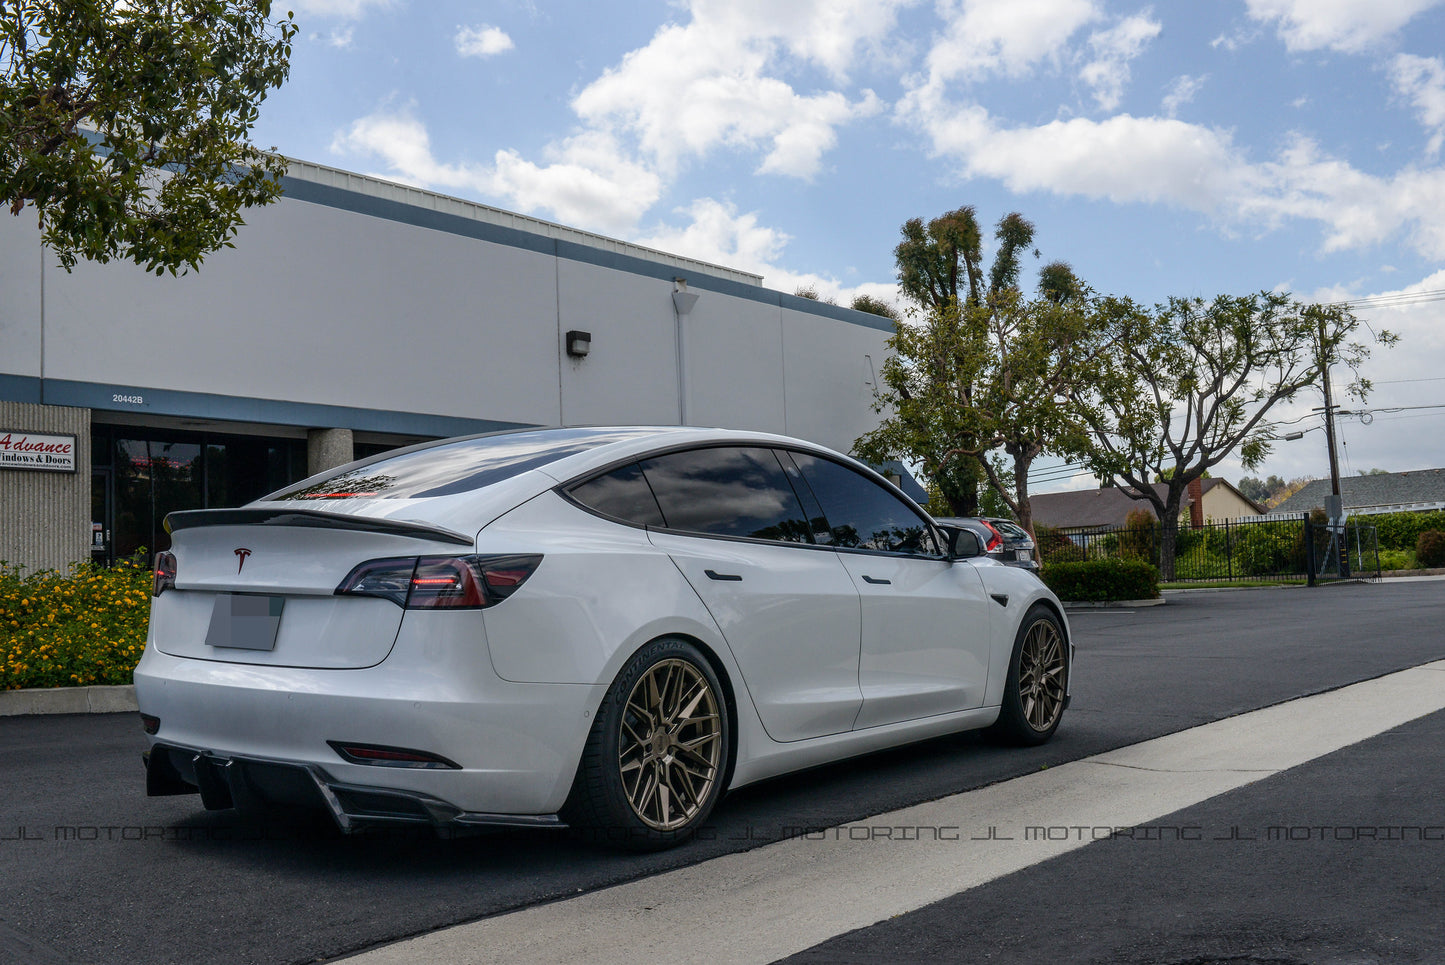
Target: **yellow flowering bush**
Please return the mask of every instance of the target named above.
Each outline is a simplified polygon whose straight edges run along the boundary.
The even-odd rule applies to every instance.
[[[152,574],[141,554],[106,568],[89,562],[74,564],[67,575],[51,569],[27,573],[0,560],[0,686],[0,690],[131,683],[133,670],[144,649],[150,609]]]

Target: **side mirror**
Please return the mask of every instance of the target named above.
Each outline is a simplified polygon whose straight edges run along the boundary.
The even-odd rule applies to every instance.
[[[949,546],[949,557],[954,558],[971,558],[983,555],[983,545],[977,534],[966,528],[946,530],[950,533]]]

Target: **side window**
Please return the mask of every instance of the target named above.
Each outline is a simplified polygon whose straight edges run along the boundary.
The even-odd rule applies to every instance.
[[[774,450],[795,492],[802,502],[806,517],[809,522],[809,529],[814,542],[821,545],[832,545],[834,541],[832,532],[825,515],[810,487],[793,459],[792,454],[786,450]]]
[[[605,515],[636,524],[658,526],[664,525],[663,516],[638,464],[634,463],[583,483],[569,490],[570,495],[581,504]]]
[[[892,493],[864,475],[830,460],[795,451],[792,456],[826,514],[834,545],[844,548],[855,548],[930,555],[938,554],[930,527],[916,512]]]
[[[809,527],[798,499],[776,456],[767,448],[719,447],[673,453],[642,461],[641,467],[661,509],[667,528],[723,536],[747,537],[787,542],[810,543]]]

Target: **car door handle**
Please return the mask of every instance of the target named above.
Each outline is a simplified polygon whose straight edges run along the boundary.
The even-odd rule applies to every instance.
[[[718,581],[740,581],[744,578],[739,574],[731,574],[719,573],[711,569],[705,569],[705,575],[710,579]]]
[[[866,583],[877,585],[891,585],[891,580],[885,578],[883,579],[877,579],[865,574],[861,577]]]

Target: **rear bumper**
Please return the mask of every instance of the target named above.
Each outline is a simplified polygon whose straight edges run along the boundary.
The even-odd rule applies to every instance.
[[[439,615],[403,628],[390,657],[376,667],[348,670],[261,666],[171,656],[149,646],[133,676],[140,710],[160,720],[153,742],[215,759],[290,765],[321,775],[321,783],[339,787],[378,788],[414,801],[437,801],[458,814],[553,815],[562,807],[570,788],[603,686],[519,683],[499,679],[492,670],[486,644],[465,612]],[[344,759],[329,742],[416,749],[458,764],[457,770],[375,766]],[[245,763],[235,773],[258,770]],[[184,780],[200,788],[194,774]]]
[[[148,796],[200,793],[203,805],[210,811],[235,807],[251,811],[282,805],[316,807],[326,810],[343,833],[350,834],[371,828],[401,825],[428,825],[443,830],[494,826],[562,828],[566,826],[556,814],[511,815],[469,811],[437,797],[414,791],[341,782],[315,763],[274,760],[246,756],[226,755],[157,741],[144,756]]]

